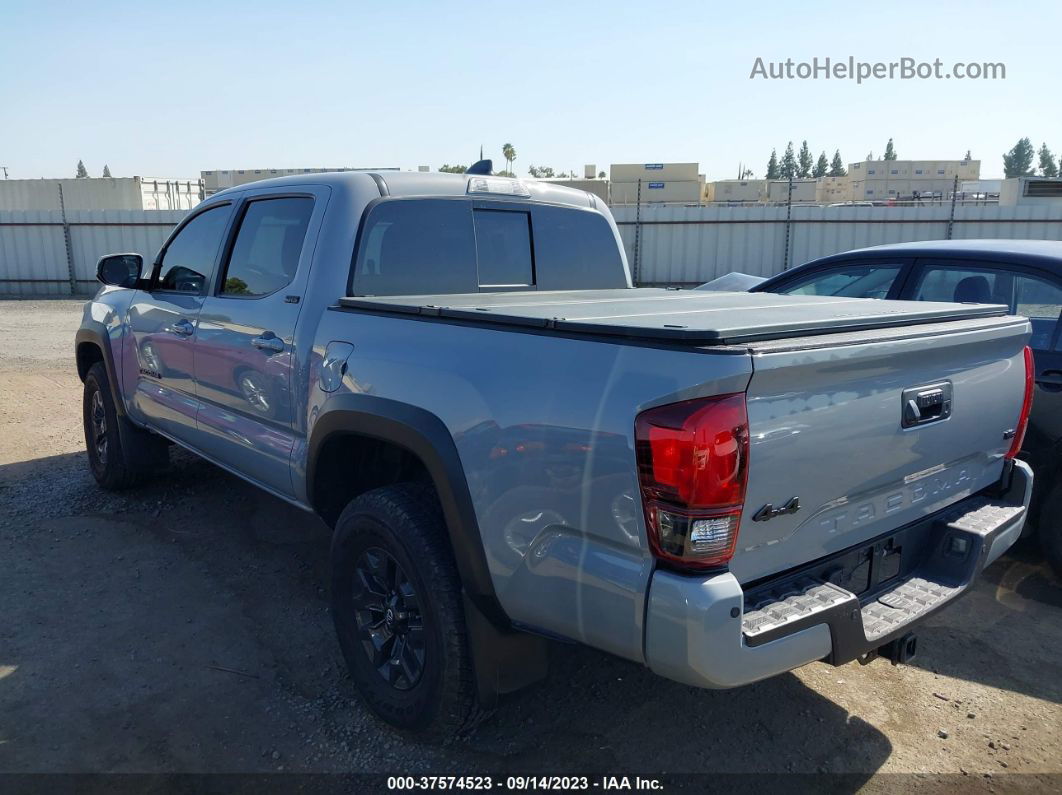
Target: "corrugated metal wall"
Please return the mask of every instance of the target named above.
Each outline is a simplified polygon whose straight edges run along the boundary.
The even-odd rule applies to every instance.
[[[0,211],[0,292],[17,294],[30,293],[46,295],[70,294],[66,249],[60,211]]]
[[[645,206],[613,208],[632,270],[639,284],[699,284],[734,270],[767,277],[784,269],[786,261],[786,206],[712,207]],[[923,207],[791,207],[788,266],[795,266],[815,258],[855,248],[886,243],[947,238],[951,208],[948,204]],[[1062,239],[1062,206],[956,206],[951,238],[999,238]],[[639,253],[634,252],[637,237]]]
[[[639,284],[699,284],[734,270],[767,277],[782,270],[785,262],[786,206],[696,207],[643,206],[639,213],[636,207],[613,208],[631,266]],[[951,207],[946,205],[925,207],[792,207],[789,225],[789,265],[796,265],[821,256],[871,244],[947,238]],[[71,294],[71,284],[62,214],[58,211],[0,211],[0,294]],[[137,252],[150,262],[172,228],[185,216],[186,211],[67,211],[73,277],[79,292],[93,292],[96,260],[105,253]],[[1062,239],[1062,207],[1020,205],[1008,207],[990,206],[956,206],[952,238],[1009,238]],[[640,252],[636,258],[634,247],[637,232]]]
[[[70,240],[68,257],[63,213],[56,210],[39,211],[0,211],[0,293],[20,295],[70,295],[72,278],[78,293],[92,293],[96,288],[95,271],[98,258],[104,254],[134,252],[142,255],[150,262],[175,225],[186,215],[186,211],[87,210],[66,212],[65,220]]]

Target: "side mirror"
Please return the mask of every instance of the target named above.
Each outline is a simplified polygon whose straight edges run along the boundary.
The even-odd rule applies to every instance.
[[[138,254],[118,254],[101,257],[97,263],[96,279],[105,285],[132,288],[136,287],[143,268],[143,257]]]

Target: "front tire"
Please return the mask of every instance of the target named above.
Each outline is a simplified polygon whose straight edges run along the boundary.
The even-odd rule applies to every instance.
[[[331,604],[337,635],[353,681],[364,702],[380,717],[397,728],[447,738],[471,726],[478,717],[471,657],[463,610],[461,584],[437,499],[431,487],[411,483],[375,489],[351,501],[338,519],[333,539],[331,557]]]
[[[89,370],[84,381],[83,402],[83,419],[87,453],[91,472],[100,486],[108,490],[120,490],[139,485],[165,463],[168,457],[168,447],[162,439],[132,425],[129,420],[117,414],[104,362],[96,362]]]

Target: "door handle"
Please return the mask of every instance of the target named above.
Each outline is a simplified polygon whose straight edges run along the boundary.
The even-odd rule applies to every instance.
[[[1044,370],[1036,378],[1036,382],[1043,388],[1049,391],[1062,391],[1062,370]]]
[[[252,345],[257,349],[277,353],[282,352],[285,346],[283,340],[279,338],[271,331],[266,331],[260,336],[256,337],[251,340]]]
[[[169,328],[168,331],[182,337],[187,337],[192,335],[195,329],[192,323],[186,319],[183,318],[173,323]]]

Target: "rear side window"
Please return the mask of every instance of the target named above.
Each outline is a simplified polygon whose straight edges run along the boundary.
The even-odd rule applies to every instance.
[[[862,263],[842,266],[818,272],[807,277],[777,288],[771,291],[781,294],[885,299],[901,270],[901,264]]]
[[[269,295],[289,284],[295,276],[313,208],[313,199],[308,197],[288,197],[256,200],[249,203],[242,219],[222,285],[221,294],[226,296],[253,297]]]

